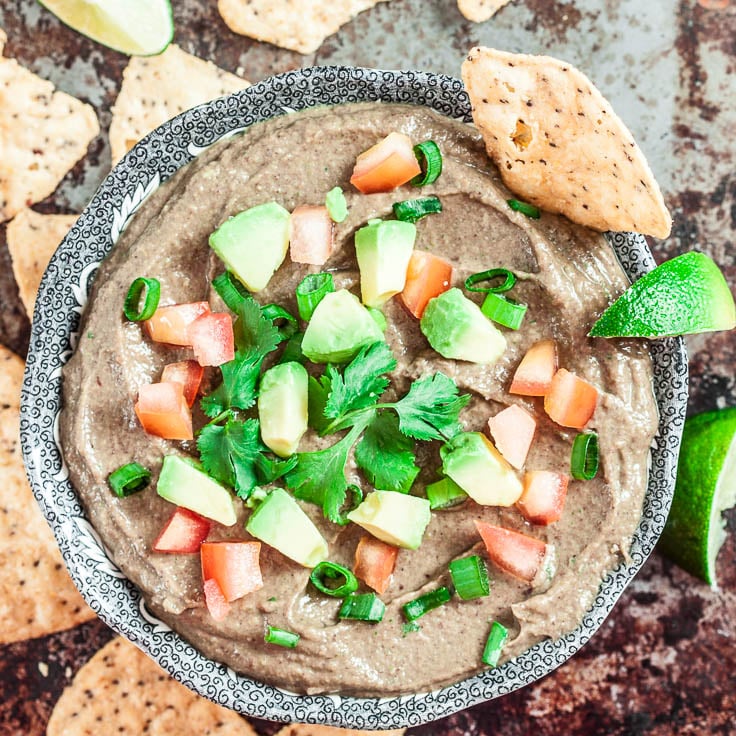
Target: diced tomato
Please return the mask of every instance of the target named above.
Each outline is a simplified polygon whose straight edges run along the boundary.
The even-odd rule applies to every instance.
[[[388,587],[395,567],[398,552],[398,548],[388,544],[370,535],[364,535],[360,540],[356,549],[354,571],[355,575],[380,595],[384,593]]]
[[[414,317],[421,318],[429,300],[438,296],[450,288],[452,276],[452,265],[443,259],[427,252],[415,249],[412,253],[408,266],[405,285],[403,290],[399,296],[403,304]]]
[[[554,340],[543,340],[531,346],[518,366],[509,390],[513,394],[531,396],[544,396],[548,392],[553,378],[557,370],[557,352]]]
[[[177,440],[193,440],[192,420],[191,411],[184,396],[182,384],[176,383],[154,383],[141,386],[139,390],[138,400],[134,407],[137,416],[146,432],[166,439]]]
[[[172,382],[182,384],[185,400],[190,408],[196,399],[204,372],[202,367],[196,360],[186,360],[180,362],[168,364],[164,367],[161,378],[161,382]]]
[[[231,315],[226,313],[209,313],[203,315],[190,324],[187,331],[189,341],[194,351],[197,362],[202,366],[219,366],[234,359],[234,340],[233,323]]]
[[[315,265],[323,265],[331,256],[334,246],[334,224],[329,214],[326,206],[316,206],[300,205],[293,210],[290,220],[290,257],[293,262]]]
[[[524,488],[521,496],[516,505],[524,517],[532,524],[545,525],[558,521],[562,514],[569,482],[569,477],[565,474],[549,471],[538,471],[526,472],[523,482]]]
[[[582,429],[592,417],[596,408],[598,393],[596,388],[586,381],[565,369],[559,369],[555,375],[544,401],[545,410],[552,420],[561,425],[567,427]]]
[[[163,343],[185,346],[191,346],[187,332],[190,324],[199,317],[211,312],[209,302],[197,302],[168,306],[158,308],[151,318],[144,322],[145,329],[152,340]]]
[[[225,598],[229,603],[263,587],[259,558],[261,543],[253,541],[240,541],[238,542],[206,542],[201,545],[201,552],[202,574],[205,581],[210,579],[215,580]]]
[[[414,153],[411,139],[406,135],[396,132],[392,132],[380,142],[358,156],[350,181],[359,191],[365,194],[390,191],[403,184],[421,173],[421,168]]]
[[[497,448],[508,462],[517,469],[521,468],[524,464],[536,431],[536,419],[524,409],[516,405],[511,405],[489,419],[488,423],[490,432]]]
[[[212,579],[204,580],[204,592],[206,605],[210,614],[215,621],[222,621],[228,614],[230,609],[230,605],[224,596],[217,582]]]
[[[548,546],[543,542],[527,535],[506,529],[477,520],[475,524],[485,544],[490,560],[503,571],[526,582],[532,583],[541,571],[548,556]]]
[[[185,508],[178,507],[166,524],[152,546],[153,552],[170,553],[192,553],[199,552],[201,544],[206,538],[210,530],[212,522]]]

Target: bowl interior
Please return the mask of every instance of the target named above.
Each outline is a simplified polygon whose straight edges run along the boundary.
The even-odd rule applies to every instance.
[[[357,68],[331,67],[304,69],[273,77],[242,91],[189,110],[160,127],[132,149],[107,178],[55,254],[42,281],[35,312],[22,397],[21,437],[24,456],[32,489],[56,537],[72,577],[90,606],[110,626],[142,648],[172,675],[198,693],[246,715],[269,719],[368,729],[387,729],[424,723],[512,691],[547,674],[574,654],[597,630],[624,589],[651,552],[663,528],[673,493],[678,451],[687,401],[687,358],[682,340],[673,338],[651,342],[655,376],[654,389],[660,416],[659,429],[652,450],[648,489],[641,520],[633,539],[629,558],[608,573],[590,610],[576,629],[558,640],[541,642],[509,663],[433,692],[391,698],[361,698],[332,695],[301,696],[253,680],[203,656],[147,610],[140,592],[116,567],[88,520],[69,480],[59,447],[59,416],[61,408],[61,368],[74,350],[80,318],[95,271],[143,200],[174,172],[216,141],[236,134],[255,122],[317,105],[372,101],[400,102],[427,106],[447,116],[470,123],[470,104],[460,80],[424,72],[399,72]],[[612,233],[607,236],[628,276],[634,280],[655,266],[643,236],[627,233]]]

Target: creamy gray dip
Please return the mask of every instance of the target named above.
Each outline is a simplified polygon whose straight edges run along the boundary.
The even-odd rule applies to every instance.
[[[497,619],[511,630],[504,658],[513,657],[545,637],[557,637],[575,628],[593,601],[604,574],[626,553],[641,513],[646,486],[649,447],[656,428],[651,362],[646,345],[633,341],[591,340],[585,336],[596,317],[628,283],[603,236],[546,213],[537,222],[508,210],[508,192],[486,157],[476,130],[419,107],[365,104],[317,109],[270,120],[212,148],[183,168],[146,202],[98,272],[81,328],[78,348],[64,370],[62,443],[71,478],[93,523],[123,572],[142,589],[149,608],[208,656],[258,679],[301,692],[338,692],[367,696],[426,691],[481,671],[481,655],[491,620]],[[113,469],[135,460],[152,469],[156,478],[164,454],[195,452],[194,444],[162,440],[145,434],[132,411],[139,385],[159,380],[162,365],[191,356],[189,351],[151,343],[137,324],[125,321],[120,310],[131,280],[142,275],[161,280],[163,305],[211,298],[209,280],[223,269],[208,247],[208,237],[228,216],[273,199],[290,210],[301,203],[322,204],[326,192],[338,184],[345,189],[351,214],[337,229],[337,250],[324,268],[334,272],[337,285],[358,290],[358,277],[352,234],[370,218],[392,216],[391,203],[418,195],[409,185],[387,194],[360,195],[348,182],[356,156],[392,131],[406,132],[415,142],[432,137],[444,152],[444,172],[436,183],[420,193],[439,195],[445,210],[418,222],[417,247],[437,253],[454,264],[454,286],[476,271],[506,266],[521,276],[514,295],[530,307],[520,331],[504,330],[509,347],[495,367],[446,361],[431,350],[414,320],[395,299],[386,304],[387,339],[399,363],[392,382],[402,393],[410,379],[441,370],[474,398],[460,417],[468,430],[484,430],[489,417],[512,402],[533,411],[539,426],[525,468],[569,472],[570,445],[576,433],[553,424],[542,410],[542,400],[508,395],[507,388],[521,357],[531,344],[546,337],[557,340],[560,364],[593,383],[601,394],[590,426],[600,434],[601,470],[592,482],[571,481],[562,519],[548,527],[529,525],[515,509],[478,506],[473,502],[434,515],[418,551],[400,550],[392,584],[382,597],[388,607],[380,625],[336,621],[339,601],[321,596],[308,583],[309,572],[264,544],[261,555],[264,588],[234,603],[226,620],[215,623],[204,607],[199,555],[153,554],[150,546],[174,508],[150,489],[122,500],[112,495],[105,478]],[[481,547],[473,519],[481,519],[529,534],[556,546],[557,571],[546,592],[537,592],[491,566],[491,596],[466,602],[456,599],[420,619],[421,630],[403,634],[401,604],[446,581],[449,560]],[[315,505],[302,504],[330,543],[331,559],[350,567],[361,529],[331,525]],[[296,312],[293,289],[306,273],[321,270],[287,260],[258,298],[261,303],[277,302]],[[427,445],[417,460],[423,470],[411,492],[421,494],[440,466],[438,447]],[[300,633],[298,648],[287,650],[263,643],[266,623]],[[248,539],[243,524],[250,512],[238,502],[240,523],[227,529],[215,524],[209,539]],[[218,384],[217,371],[210,369],[209,382]],[[300,450],[315,442],[307,435]],[[205,419],[195,411],[195,425]]]

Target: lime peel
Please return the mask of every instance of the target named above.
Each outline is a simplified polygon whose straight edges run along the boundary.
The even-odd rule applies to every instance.
[[[717,584],[715,565],[718,553],[726,537],[724,511],[736,505],[736,406],[726,409],[711,411],[688,418],[684,428],[675,493],[669,517],[659,543],[660,550],[681,567],[704,580],[715,588]]]
[[[612,304],[602,314],[589,333],[590,337],[639,337],[654,338],[731,329],[736,325],[736,307],[733,297],[722,273],[716,264],[707,255],[697,252],[690,252],[666,261],[634,283]]]
[[[112,49],[130,55],[147,56],[162,53],[172,41],[174,33],[173,15],[170,0],[76,0],[38,0],[42,5],[74,30]]]

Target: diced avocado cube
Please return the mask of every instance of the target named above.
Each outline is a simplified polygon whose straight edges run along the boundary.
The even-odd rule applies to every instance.
[[[258,405],[261,435],[263,441],[273,452],[281,457],[287,457],[296,451],[300,441],[307,428],[308,410],[308,375],[306,369],[298,362],[287,362],[275,366],[266,371],[261,378]]]
[[[357,524],[379,539],[389,544],[414,550],[421,544],[422,538],[431,517],[429,500],[400,492],[376,490],[367,496],[365,500],[354,510],[347,515],[348,519]]]
[[[285,258],[289,243],[289,212],[274,201],[247,209],[224,222],[209,238],[209,244],[231,272],[252,292],[258,292],[265,288],[273,275]]]
[[[314,567],[328,557],[328,545],[316,527],[294,498],[283,489],[276,487],[257,508],[246,524],[246,531],[254,537],[273,547],[289,558],[306,567]]]
[[[157,494],[170,502],[227,526],[235,524],[237,520],[233,497],[229,491],[196,466],[193,461],[174,455],[165,456],[157,485]]]
[[[343,289],[325,295],[316,308],[306,329],[302,343],[302,351],[307,358],[316,363],[342,363],[351,360],[363,346],[383,340],[383,334],[380,328],[367,310],[353,294]]]
[[[393,296],[404,289],[409,261],[412,253],[416,236],[416,228],[413,224],[397,220],[383,221],[377,220],[358,230],[355,235],[355,249],[361,277],[362,302],[368,307],[380,307]]]
[[[506,341],[503,335],[483,314],[476,304],[464,296],[459,288],[452,288],[429,301],[420,322],[421,331],[427,338],[432,348],[445,358],[484,364],[494,364],[506,350]]]
[[[443,473],[448,476],[474,500],[481,505],[502,506],[511,506],[520,498],[523,489],[522,484],[513,469],[489,440],[480,432],[467,432],[458,435],[440,450],[443,463]]]

